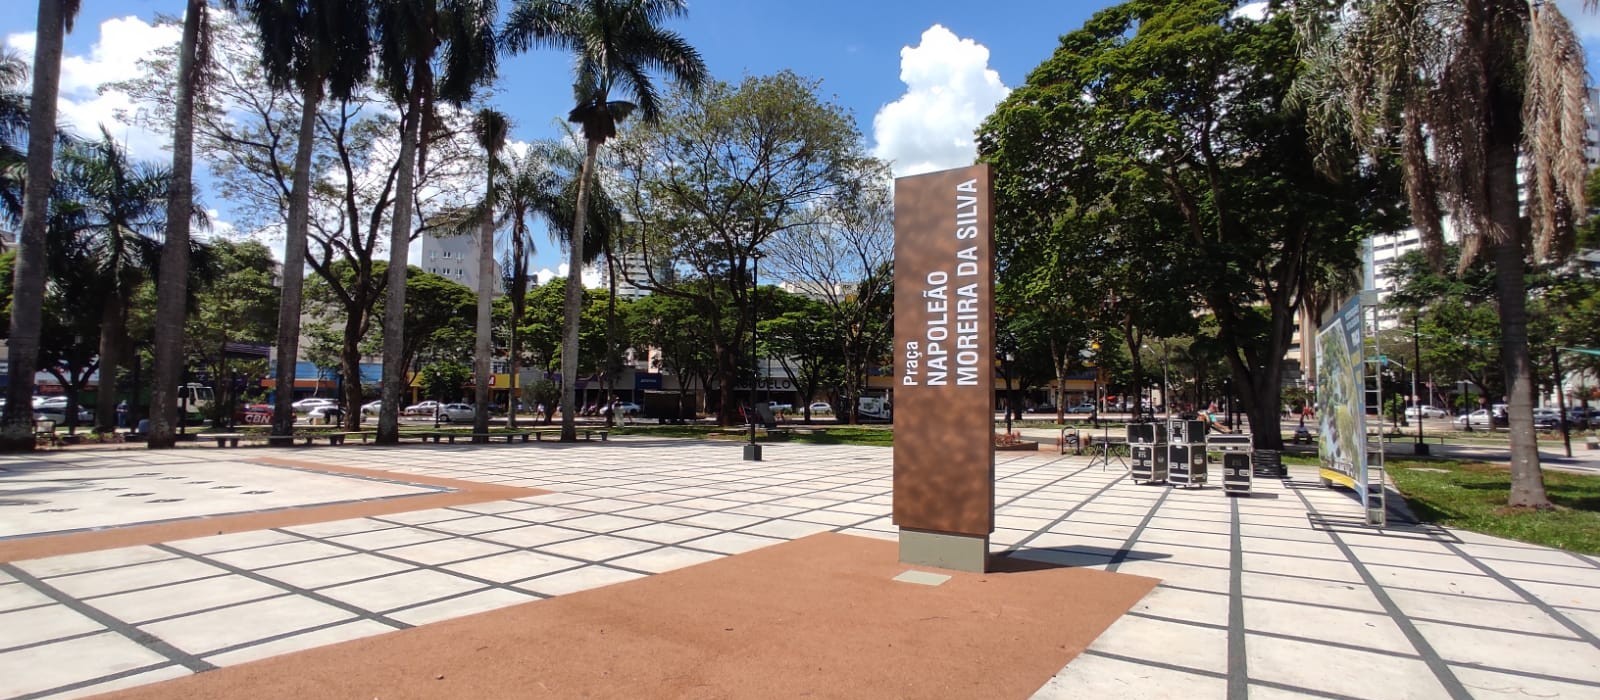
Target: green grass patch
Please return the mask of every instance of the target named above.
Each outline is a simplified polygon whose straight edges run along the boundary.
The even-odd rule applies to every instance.
[[[1491,535],[1583,553],[1600,554],[1600,476],[1544,471],[1546,489],[1555,508],[1544,511],[1506,507],[1511,482],[1508,468],[1481,463],[1466,463],[1444,460],[1393,460],[1389,465],[1389,471],[1414,514],[1423,521],[1458,527]]]
[[[815,433],[791,432],[787,435],[768,435],[763,431],[758,437],[759,443],[786,442],[826,445],[839,445],[892,446],[894,432],[888,427],[786,424],[780,430],[802,431],[813,429]],[[720,439],[734,441],[747,440],[748,431],[735,426],[722,427],[699,425],[637,425],[615,428],[612,434],[701,439]]]

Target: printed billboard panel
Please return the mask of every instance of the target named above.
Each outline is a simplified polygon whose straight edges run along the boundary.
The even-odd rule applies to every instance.
[[[1367,474],[1364,351],[1364,321],[1360,300],[1357,296],[1344,305],[1317,335],[1318,351],[1317,407],[1320,431],[1319,452],[1321,477],[1360,491],[1365,504]]]
[[[992,178],[989,165],[975,166],[896,179],[895,186],[895,283],[893,420],[895,427],[893,521],[902,528],[985,537],[993,531],[994,495],[993,401],[994,381]]]

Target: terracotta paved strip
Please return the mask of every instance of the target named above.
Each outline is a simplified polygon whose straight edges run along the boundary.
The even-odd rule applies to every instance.
[[[253,697],[336,698],[407,698],[618,697],[1027,698],[1157,584],[1156,579],[1020,562],[1012,572],[981,574],[946,572],[954,578],[935,588],[889,580],[908,567],[896,562],[896,543],[828,533],[620,584],[226,668],[104,696],[123,699]]]
[[[206,536],[332,521],[535,496],[551,492],[545,490],[507,486],[268,457],[248,459],[256,463],[315,471],[328,474],[365,477],[452,489],[448,492],[393,497],[384,499],[288,508],[261,512],[210,516],[141,525],[117,526],[86,532],[18,539],[0,542],[0,562],[6,562],[156,543]]]

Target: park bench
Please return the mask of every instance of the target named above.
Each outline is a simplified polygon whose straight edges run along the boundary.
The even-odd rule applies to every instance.
[[[576,431],[586,441],[592,441],[594,435],[598,435],[601,441],[607,441],[609,430],[605,429],[596,429],[581,427],[577,427]],[[531,431],[536,441],[541,441],[545,435],[550,435],[558,439],[560,438],[561,428],[540,428]]]
[[[506,443],[511,445],[519,436],[522,442],[528,442],[532,432],[530,431],[523,431],[521,432],[485,433],[474,433],[470,435],[474,439],[483,438],[485,442],[492,442],[496,438],[504,437]]]
[[[60,439],[55,432],[56,423],[52,420],[39,420],[34,423],[33,435],[37,441],[42,441],[51,446],[56,446],[60,445]]]
[[[217,447],[221,448],[227,446],[234,447],[238,447],[241,440],[246,439],[246,435],[239,433],[208,433],[200,436],[198,438],[209,440],[215,440]]]

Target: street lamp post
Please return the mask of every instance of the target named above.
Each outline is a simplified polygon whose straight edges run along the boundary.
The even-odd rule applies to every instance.
[[[1012,431],[1012,407],[1014,403],[1014,393],[1012,387],[1012,363],[1014,360],[1014,354],[1008,349],[1004,355],[1005,365],[1006,393],[1007,397],[1005,409],[1006,431],[1008,436]]]
[[[755,408],[757,395],[756,386],[761,374],[759,364],[757,347],[758,339],[758,324],[757,296],[759,285],[759,260],[764,256],[758,251],[752,251],[751,302],[751,352],[753,376],[751,382],[749,397],[749,441],[743,452],[744,461],[761,461],[761,446],[757,443],[756,420],[758,415]]]
[[[1429,454],[1429,449],[1424,440],[1423,425],[1424,413],[1419,401],[1417,383],[1421,368],[1420,361],[1420,341],[1419,320],[1418,316],[1413,315],[1413,339],[1414,361],[1411,369],[1412,379],[1412,403],[1416,406],[1417,438],[1414,448],[1414,454],[1420,456]]]

